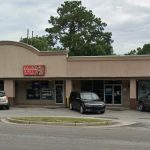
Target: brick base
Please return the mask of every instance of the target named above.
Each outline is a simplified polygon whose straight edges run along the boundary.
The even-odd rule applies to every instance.
[[[9,102],[10,106],[16,105],[15,104],[15,98],[13,97],[8,97]]]
[[[136,99],[130,99],[130,109],[135,110],[137,109],[137,103]]]

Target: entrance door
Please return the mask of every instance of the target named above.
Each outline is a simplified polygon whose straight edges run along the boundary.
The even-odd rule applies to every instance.
[[[105,85],[105,103],[108,104],[112,104],[113,102],[113,86],[111,85]]]
[[[56,85],[56,103],[59,104],[63,104],[64,102],[64,90],[62,89],[64,89],[63,86],[64,85]]]
[[[121,85],[105,85],[105,94],[104,92],[105,98],[105,103],[108,104],[122,104],[121,99],[122,99],[121,90]]]
[[[121,104],[121,85],[114,85],[114,104]]]

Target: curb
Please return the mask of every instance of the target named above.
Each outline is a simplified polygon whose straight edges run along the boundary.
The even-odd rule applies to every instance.
[[[112,124],[106,124],[106,125],[95,123],[64,123],[48,122],[50,123],[46,122],[42,122],[26,121],[18,120],[11,118],[2,118],[1,120],[0,118],[0,122],[14,124],[12,123],[17,124],[29,124],[27,125],[32,124],[47,125],[52,125],[63,126],[82,127],[97,127],[108,128],[123,127],[127,127],[133,125],[138,123],[136,122],[127,122],[119,120],[115,121],[117,120],[110,119],[112,122]],[[104,118],[102,119],[107,119],[108,121],[108,118]]]

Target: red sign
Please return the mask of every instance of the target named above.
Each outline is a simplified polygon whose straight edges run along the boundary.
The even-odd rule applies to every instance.
[[[24,66],[23,67],[23,75],[26,76],[44,76],[45,74],[45,65],[26,65]]]

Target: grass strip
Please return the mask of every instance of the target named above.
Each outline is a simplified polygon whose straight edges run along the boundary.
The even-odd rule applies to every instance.
[[[15,117],[11,118],[17,121],[33,122],[36,122],[34,123],[38,122],[53,123],[61,123],[59,124],[63,123],[61,124],[66,123],[86,123],[90,124],[105,125],[111,125],[112,123],[112,121],[110,120],[99,119],[93,118],[78,118],[62,117]]]

